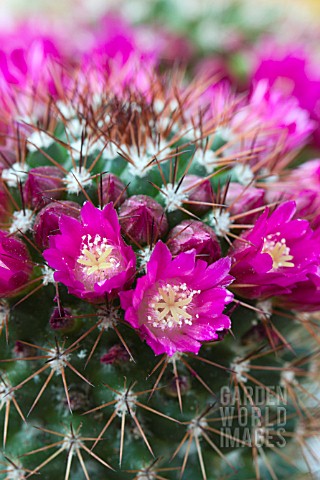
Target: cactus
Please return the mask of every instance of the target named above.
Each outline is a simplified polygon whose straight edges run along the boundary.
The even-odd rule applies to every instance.
[[[47,83],[43,77],[40,89],[13,89],[4,106],[6,144],[2,149],[0,260],[0,425],[2,433],[2,452],[0,478],[21,480],[41,474],[41,478],[134,479],[274,479],[306,473],[315,454],[309,444],[319,425],[318,388],[319,298],[319,160],[311,160],[296,167],[315,125],[293,98],[284,96],[261,80],[252,93],[237,95],[225,83],[201,78],[189,80],[178,74],[158,73],[140,64],[138,74],[129,75],[122,65],[117,78],[98,69],[62,70]]]

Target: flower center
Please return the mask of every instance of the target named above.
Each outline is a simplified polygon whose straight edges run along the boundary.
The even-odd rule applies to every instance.
[[[275,270],[281,267],[294,267],[294,263],[290,261],[294,258],[290,253],[290,248],[286,244],[286,240],[283,238],[277,241],[274,239],[274,235],[269,235],[264,239],[264,243],[262,253],[268,253],[272,257],[273,263],[272,267],[274,271]],[[275,235],[279,236],[280,234],[279,232]]]
[[[188,325],[192,325],[192,315],[187,310],[192,301],[193,297],[201,291],[199,290],[189,290],[185,283],[178,285],[173,285],[167,284],[158,288],[156,295],[155,294],[152,300],[151,305],[153,315],[148,315],[148,319],[152,324],[153,327],[163,330],[168,328],[179,327],[185,324]]]
[[[82,243],[80,253],[80,255],[77,260],[81,271],[81,276],[85,275],[82,279],[87,286],[91,288],[96,283],[102,282],[111,277],[116,273],[121,265],[121,260],[118,256],[117,248],[109,244],[107,239],[102,237],[97,233],[94,238],[89,234],[82,236]]]

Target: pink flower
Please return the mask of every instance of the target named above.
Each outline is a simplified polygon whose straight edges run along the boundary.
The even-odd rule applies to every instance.
[[[314,159],[304,163],[297,168],[288,171],[287,175],[282,175],[281,180],[274,184],[271,182],[266,184],[267,188],[266,195],[267,201],[272,202],[282,200],[294,200],[296,203],[296,211],[295,218],[304,218],[310,221],[312,228],[317,223],[320,215],[320,159]]]
[[[282,145],[282,152],[287,152],[292,149],[303,147],[309,136],[313,131],[315,126],[314,122],[310,118],[308,112],[299,107],[297,99],[293,97],[287,97],[279,90],[274,87],[270,87],[267,80],[261,80],[255,86],[247,104],[235,115],[232,121],[232,130],[238,134],[242,134],[252,132],[250,139],[248,139],[248,148],[255,136],[254,148],[260,147],[263,155],[267,156],[277,145]]]
[[[281,296],[275,298],[275,303],[279,305],[283,308],[287,308],[292,309],[299,311],[305,312],[320,311],[320,266],[315,273],[311,273],[306,281],[297,283],[292,290],[290,294]]]
[[[236,240],[230,250],[229,254],[232,258],[232,265],[231,272],[237,283],[245,287],[237,287],[237,291],[241,296],[249,298],[263,298],[291,293],[297,282],[303,282],[308,280],[310,274],[315,273],[319,264],[320,252],[320,244],[308,221],[299,219],[293,219],[296,211],[296,202],[285,202],[269,215],[268,207],[260,216],[252,229],[242,235],[240,240]]]
[[[39,86],[52,94],[56,94],[54,75],[61,74],[61,68],[58,64],[62,61],[62,56],[56,44],[55,39],[41,33],[38,26],[34,25],[23,24],[17,27],[12,31],[2,33],[0,55],[0,77],[5,83],[18,86],[20,90],[26,90],[32,86],[35,88]],[[56,71],[53,75],[53,67]]]
[[[82,60],[82,69],[84,76],[90,80],[91,84],[97,88],[106,75],[113,86],[113,90],[120,94],[124,89],[130,85],[134,85],[137,90],[144,91],[150,87],[150,68],[152,70],[155,64],[155,52],[149,51],[147,47],[151,42],[139,41],[139,29],[134,29],[124,20],[119,16],[110,14],[106,16],[100,24],[100,31],[95,32],[95,36],[93,44],[85,53]]]
[[[8,232],[0,231],[0,296],[5,297],[9,297],[15,295],[25,288],[33,269],[31,259],[27,249],[23,242],[14,236],[8,236]]]
[[[268,44],[262,44],[260,49],[256,67],[252,77],[253,84],[262,79],[267,79],[270,85],[276,85],[276,87],[289,97],[289,95],[296,98],[301,108],[307,110],[310,114],[312,119],[316,121],[318,125],[315,135],[316,142],[319,146],[320,140],[320,128],[319,123],[320,119],[319,108],[320,86],[320,71],[307,53],[299,46],[294,46],[290,45],[282,47],[271,42]]]
[[[56,270],[54,278],[68,287],[69,293],[90,301],[102,302],[108,294],[112,296],[132,282],[134,278],[136,260],[132,248],[126,245],[120,236],[120,226],[116,212],[111,203],[107,205],[101,210],[95,207],[88,201],[81,209],[81,221],[62,214],[59,222],[59,226],[61,234],[52,236],[50,240],[50,248],[44,251],[43,255],[50,267]]]
[[[189,352],[197,353],[201,346],[201,341],[217,340],[222,330],[230,328],[231,323],[229,318],[222,313],[226,304],[232,301],[233,295],[225,288],[232,282],[232,278],[229,274],[230,264],[230,258],[223,258],[209,266],[204,260],[195,260],[196,254],[195,250],[179,254],[174,260],[167,246],[160,241],[156,245],[147,266],[147,274],[138,279],[136,289],[120,293],[121,306],[125,311],[125,320],[138,330],[156,354],[166,353],[171,356],[176,352]]]

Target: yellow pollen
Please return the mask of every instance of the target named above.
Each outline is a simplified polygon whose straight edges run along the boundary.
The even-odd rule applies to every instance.
[[[165,319],[169,314],[173,319],[179,325],[181,316],[186,319],[190,319],[193,317],[187,313],[183,307],[185,307],[190,304],[192,300],[192,296],[185,298],[177,298],[177,292],[171,287],[167,287],[165,291],[162,287],[158,291],[162,298],[162,299],[154,304],[154,308],[159,311],[159,320]]]
[[[159,328],[163,330],[192,325],[194,319],[199,319],[199,314],[194,313],[194,306],[191,305],[194,296],[200,294],[202,290],[194,290],[188,289],[186,283],[176,284],[170,284],[168,283],[158,287],[157,292],[152,298],[149,306],[150,310],[148,311],[147,320],[155,328]],[[186,310],[191,307],[193,308],[191,314]]]
[[[285,239],[280,239],[282,240],[276,242],[269,240],[270,235],[264,240],[264,244],[262,252],[267,253],[272,257],[273,263],[272,267],[274,270],[280,267],[294,267],[294,263],[291,261],[294,257],[290,253],[290,249],[286,246]]]
[[[77,260],[77,263],[83,266],[84,273],[89,276],[96,274],[100,275],[105,272],[117,266],[117,260],[111,254],[114,249],[114,247],[108,244],[108,240],[102,237],[98,234],[93,237],[89,234],[82,237],[83,242],[82,244],[81,253]]]
[[[78,258],[77,262],[82,265],[88,267],[86,274],[90,275],[98,271],[107,270],[113,266],[113,262],[108,262],[107,260],[110,254],[113,249],[114,248],[110,246],[106,246],[103,252],[98,252],[100,251],[94,252],[90,251],[87,249],[83,249],[82,256]]]

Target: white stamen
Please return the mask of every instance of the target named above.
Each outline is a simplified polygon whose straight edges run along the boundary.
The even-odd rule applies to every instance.
[[[122,260],[117,247],[110,245],[108,239],[102,237],[97,233],[94,238],[89,234],[83,236],[80,254],[77,260],[76,272],[78,276],[80,275],[83,282],[88,286],[92,287],[95,283],[102,284],[107,279],[118,271]]]
[[[281,267],[294,267],[294,263],[291,261],[295,258],[290,254],[290,248],[286,246],[286,241],[284,238],[280,239],[280,231],[275,234],[271,234],[264,238],[264,242],[263,246],[262,253],[268,253],[271,257],[273,262],[271,270],[276,270]]]
[[[179,327],[186,325],[192,325],[193,317],[187,310],[191,307],[193,297],[202,292],[199,290],[189,290],[185,284],[175,285],[166,284],[159,287],[156,294],[152,297],[150,305],[151,308],[150,313],[147,317],[148,322],[155,328],[159,328],[163,330]]]

